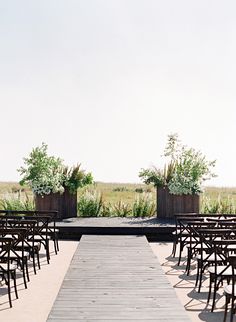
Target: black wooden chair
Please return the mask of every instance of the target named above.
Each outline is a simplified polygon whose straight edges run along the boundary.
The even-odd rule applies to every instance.
[[[212,244],[212,246],[214,257],[214,261],[212,265],[208,267],[207,271],[208,271],[210,275],[209,286],[208,298],[207,303],[209,303],[211,297],[212,289],[213,287],[213,295],[211,311],[213,312],[215,305],[216,297],[216,293],[219,288],[220,284],[222,284],[225,279],[228,283],[233,278],[232,271],[230,267],[229,258],[232,254],[230,253],[232,252],[231,247],[236,245],[236,239],[222,239],[220,240],[213,240],[208,242]]]
[[[45,213],[41,211],[40,212],[36,212],[35,215],[37,217],[46,216],[50,218],[47,229],[45,228],[43,229],[41,233],[43,234],[47,234],[49,238],[53,241],[54,245],[54,251],[56,255],[59,250],[59,239],[58,234],[59,236],[59,231],[57,227],[56,226],[57,213],[56,211],[54,212],[50,211],[50,212],[45,211]]]
[[[34,231],[34,235],[29,236],[29,240],[35,239],[33,240],[37,243],[38,241],[44,247],[46,252],[46,256],[48,264],[50,263],[50,254],[49,243],[50,239],[49,232],[49,224],[51,220],[51,216],[41,215],[39,216],[27,216],[27,219],[34,220],[36,220],[36,225]]]
[[[22,273],[25,288],[27,288],[27,279],[29,282],[29,274],[28,267],[29,253],[25,251],[24,246],[25,241],[27,237],[27,229],[23,228],[0,228],[0,237],[11,237],[12,239],[12,243],[10,252],[9,257],[11,261],[17,264],[17,266]]]
[[[236,288],[236,256],[229,256],[228,260],[230,265],[231,273],[231,283],[227,285],[224,289],[225,299],[225,303],[224,320],[222,321],[226,322],[228,307],[228,306],[231,301],[230,314],[230,322],[233,322],[233,319],[235,312]]]
[[[195,287],[199,286],[198,287],[198,293],[201,290],[203,274],[207,268],[211,266],[222,265],[226,265],[226,258],[220,253],[216,253],[216,249],[214,246],[214,241],[219,241],[225,239],[230,239],[231,229],[219,228],[215,228],[199,229],[198,228],[198,232],[200,239],[201,246],[199,250],[199,254],[196,256],[197,262],[197,269],[196,282]]]
[[[215,228],[215,223],[211,223],[204,221],[187,221],[184,223],[187,228],[186,228],[189,232],[189,243],[186,245],[187,249],[187,257],[186,272],[188,276],[190,272],[191,264],[192,260],[196,260],[197,259],[197,255],[202,251],[204,247],[207,248],[207,246],[201,243],[200,234],[199,236],[198,230],[201,229]]]
[[[24,247],[24,251],[28,253],[29,255],[29,259],[32,259],[33,267],[35,275],[36,273],[36,261],[35,256],[37,259],[38,268],[40,269],[39,253],[40,249],[40,243],[36,243],[35,240],[37,219],[30,219],[26,217],[26,220],[24,217],[15,215],[13,216],[3,216],[5,217],[0,219],[0,223],[5,222],[5,227],[14,229],[23,228],[27,230],[27,233],[24,240],[23,244],[19,243],[15,246],[15,250],[16,250],[20,251],[22,247]]]
[[[46,243],[46,239],[50,239],[49,238],[53,241],[55,254],[59,251],[59,240],[58,236],[59,232],[58,228],[56,226],[56,221],[58,217],[58,211],[54,210],[55,211],[49,210],[34,210],[30,211],[24,210],[0,210],[0,217],[4,216],[9,217],[15,216],[18,217],[25,218],[34,216],[37,217],[41,217],[39,216],[45,217],[45,216],[50,218],[49,220],[48,227],[43,228],[40,233],[42,237],[43,234],[47,235],[46,236],[44,243]]]
[[[180,226],[179,219],[184,218],[192,217],[193,218],[197,217],[197,214],[195,213],[176,213],[175,215],[174,213],[175,223],[175,229],[172,233],[173,243],[172,252],[172,256],[175,257],[176,253],[177,245],[179,244],[181,237],[184,237],[185,232],[182,232],[182,227]]]
[[[11,279],[13,280],[16,299],[18,296],[16,281],[16,266],[11,263],[10,253],[11,253],[14,242],[15,241],[11,238],[5,237],[0,237],[0,276],[7,286],[9,303],[10,307],[12,307],[11,290]]]
[[[192,240],[191,239],[191,233],[189,229],[188,222],[195,222],[199,223],[204,221],[204,218],[201,218],[197,216],[179,216],[176,218],[177,222],[177,229],[178,235],[177,233],[177,238],[174,242],[176,245],[179,244],[179,253],[177,266],[178,264],[179,266],[182,258],[182,253],[184,249],[184,247],[188,245],[194,241]]]

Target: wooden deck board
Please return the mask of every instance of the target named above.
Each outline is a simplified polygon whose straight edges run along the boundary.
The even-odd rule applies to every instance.
[[[163,322],[167,321],[184,322],[190,321],[184,309],[177,298],[176,293],[168,281],[163,272],[157,259],[153,253],[145,237],[141,236],[103,236],[87,235],[82,237],[81,241],[76,251],[70,266],[62,284],[61,288],[47,320],[48,322],[79,321],[150,321]]]

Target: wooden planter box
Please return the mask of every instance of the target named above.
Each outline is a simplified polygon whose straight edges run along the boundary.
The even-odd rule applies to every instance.
[[[176,195],[170,194],[168,188],[157,188],[157,215],[158,217],[167,218],[174,218],[174,214],[177,213],[199,213],[199,209],[200,199],[199,195]]]
[[[36,210],[54,210],[58,211],[58,219],[62,219],[66,218],[77,217],[77,194],[71,194],[67,189],[63,194],[57,193],[53,193],[45,196],[35,195],[35,200]]]

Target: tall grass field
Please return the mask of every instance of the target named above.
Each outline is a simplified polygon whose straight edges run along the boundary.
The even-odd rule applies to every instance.
[[[85,188],[78,190],[78,211],[80,216],[85,216],[89,208],[90,215],[95,216],[110,216],[114,215],[119,216],[145,216],[145,211],[148,216],[155,215],[156,191],[154,187],[142,184],[122,183],[109,183],[97,182]],[[236,187],[205,187],[200,199],[200,211],[203,213],[236,213]],[[32,191],[29,188],[20,186],[17,182],[0,182],[0,208],[7,209],[30,210],[34,208],[34,204]]]

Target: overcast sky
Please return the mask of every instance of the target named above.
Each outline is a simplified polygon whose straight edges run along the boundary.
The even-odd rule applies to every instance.
[[[177,131],[182,142],[203,152],[209,160],[217,160],[216,172],[218,177],[209,181],[207,185],[236,186],[236,150],[235,146],[236,102],[236,18],[236,1],[223,0],[161,0],[20,0],[0,0],[0,124],[1,138],[0,181],[19,181],[18,169],[33,148],[44,142],[48,144],[49,154],[61,157],[69,166],[81,162],[83,168],[92,172],[96,181],[117,182],[139,182],[138,174],[141,168],[162,164],[161,156],[169,134]]]

